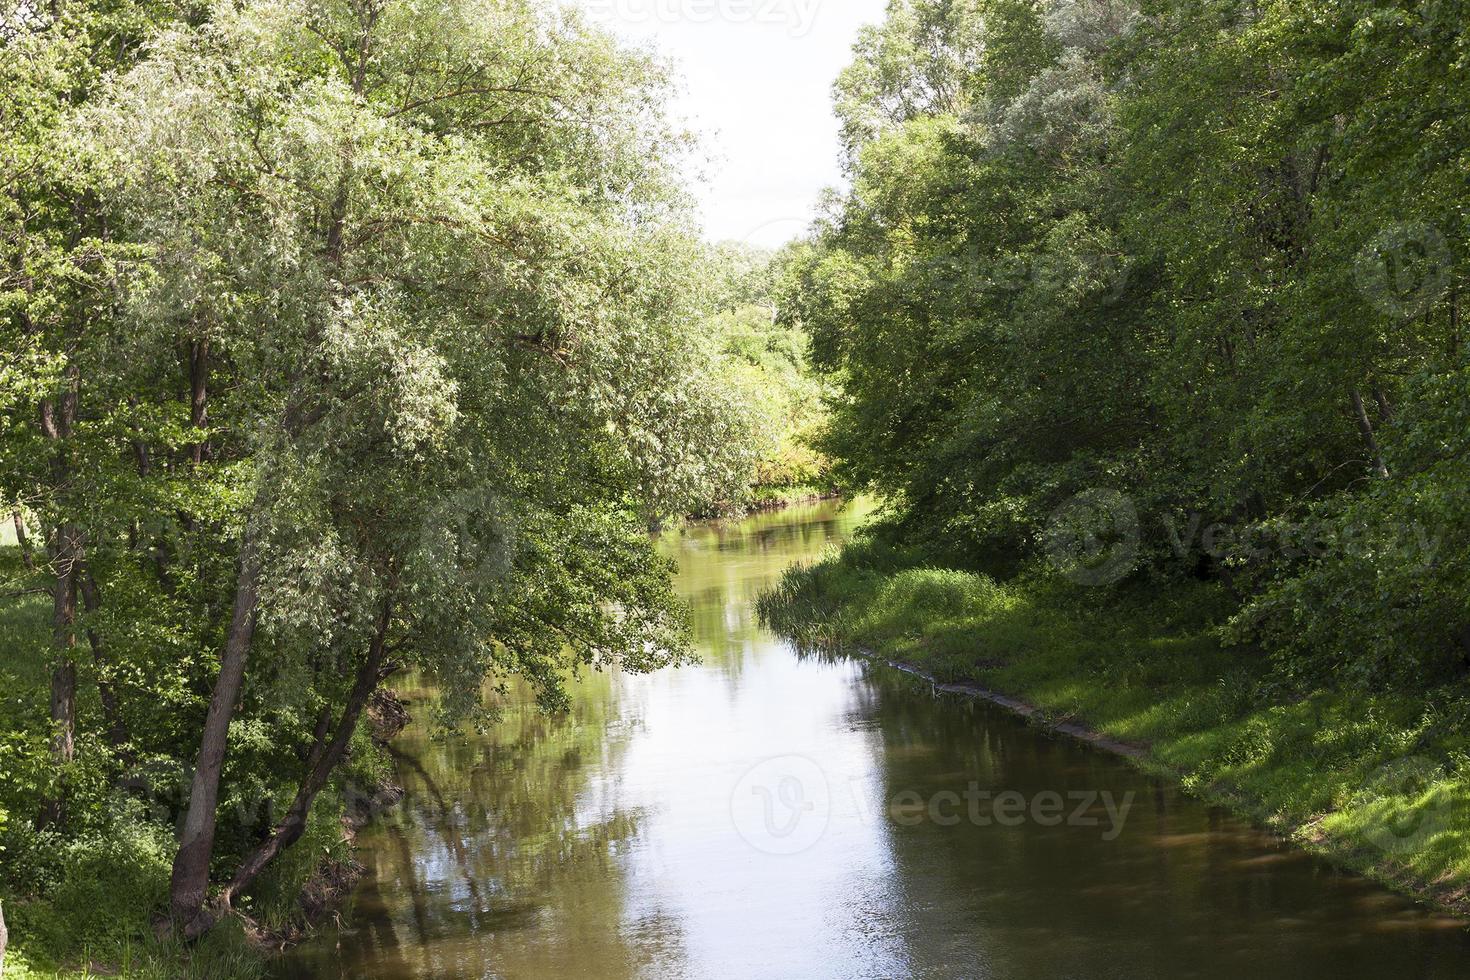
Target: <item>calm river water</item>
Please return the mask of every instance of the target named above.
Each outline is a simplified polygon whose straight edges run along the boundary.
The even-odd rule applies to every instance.
[[[858,514],[833,503],[666,535],[662,543],[680,562],[679,586],[691,605],[702,664],[649,676],[596,676],[581,684],[570,716],[549,719],[513,697],[498,728],[486,735],[433,741],[418,723],[394,743],[407,798],[403,807],[360,836],[369,873],[343,923],[281,961],[282,977],[457,978],[813,978],[1470,977],[1470,932],[1350,875],[1340,874],[1104,754],[1037,732],[998,709],[945,695],[890,669],[803,657],[757,625],[753,600],[787,566],[819,555],[852,533]],[[422,719],[430,691],[408,689]]]

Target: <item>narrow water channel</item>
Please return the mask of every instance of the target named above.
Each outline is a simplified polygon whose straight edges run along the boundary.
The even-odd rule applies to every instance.
[[[1141,775],[1122,761],[1040,733],[996,708],[945,695],[891,669],[803,657],[757,626],[753,600],[788,564],[813,558],[850,535],[859,517],[852,509],[826,503],[665,536],[662,544],[680,561],[679,587],[691,604],[702,664],[652,676],[597,676],[582,683],[568,717],[549,718],[513,697],[497,727],[486,735],[432,741],[422,720],[394,744],[407,797],[403,807],[360,837],[368,875],[338,929],[329,929],[280,964],[283,977],[458,978],[815,978],[1470,977],[1470,934],[1456,921],[1430,915],[1378,887],[1278,845],[1246,824]],[[421,720],[431,692],[408,689]]]

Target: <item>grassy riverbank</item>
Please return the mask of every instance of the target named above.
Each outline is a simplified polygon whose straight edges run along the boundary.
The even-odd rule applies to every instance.
[[[145,816],[141,809],[117,797],[110,812],[92,812],[78,819],[86,826],[71,834],[32,830],[18,806],[34,787],[34,759],[45,738],[44,693],[48,680],[50,597],[44,594],[16,595],[40,587],[39,576],[25,570],[17,547],[0,546],[0,693],[0,859],[0,896],[10,936],[3,969],[6,979],[119,976],[144,980],[181,976],[245,980],[262,975],[264,958],[234,922],[191,948],[154,938],[150,917],[162,906],[168,879],[173,830]]]
[[[687,515],[682,519],[687,522],[700,522],[718,520],[735,520],[759,514],[780,511],[791,507],[828,500],[838,499],[843,495],[828,485],[816,482],[803,482],[787,484],[762,484],[751,487],[747,498],[737,504],[712,508]]]
[[[775,511],[802,504],[834,499],[840,496],[830,486],[817,483],[798,483],[788,485],[758,486],[753,489],[751,501],[744,510],[744,514],[751,514]]]
[[[1203,583],[1153,590],[1144,586],[1099,596],[1040,574],[1001,583],[975,573],[910,566],[910,557],[873,542],[862,542],[813,567],[793,570],[761,603],[761,615],[776,629],[812,646],[872,652],[914,665],[944,682],[971,682],[1034,704],[1050,718],[1079,722],[1111,738],[1144,747],[1143,766],[1176,777],[1191,792],[1226,803],[1291,840],[1443,908],[1470,914],[1470,726],[1470,692],[1464,684],[1432,690],[1355,695],[1329,690],[1289,690],[1256,649],[1222,646],[1216,630],[1234,605],[1221,586]]]
[[[4,961],[5,979],[116,976],[145,980],[184,976],[201,980],[245,980],[263,975],[273,947],[302,933],[340,898],[353,873],[351,830],[341,792],[320,796],[307,836],[279,867],[263,879],[242,907],[250,918],[233,918],[193,945],[156,938],[153,919],[165,908],[180,800],[114,785],[109,771],[77,761],[67,772],[75,807],[66,828],[37,830],[30,819],[49,774],[45,696],[49,680],[51,600],[41,573],[26,570],[17,547],[0,546],[0,807],[0,900],[10,935]],[[392,770],[365,731],[360,731],[342,779],[382,791]],[[100,710],[94,695],[78,704],[85,717]],[[373,733],[382,736],[382,722],[372,717]]]

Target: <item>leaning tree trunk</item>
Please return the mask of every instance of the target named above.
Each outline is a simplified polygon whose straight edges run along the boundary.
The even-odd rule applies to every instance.
[[[258,593],[259,568],[250,526],[246,525],[231,628],[204,728],[179,850],[173,865],[170,890],[170,916],[174,926],[188,936],[197,936],[208,930],[213,922],[206,905],[215,826],[217,798],[230,721],[237,702],[253,636]],[[328,264],[339,273],[335,280],[340,283],[352,162],[348,143],[347,171],[342,177],[327,226],[325,253]],[[208,353],[202,346],[191,347],[191,420],[198,429],[206,425]],[[293,399],[285,411],[286,432],[294,439],[308,424],[304,402]],[[352,81],[354,92],[362,94],[366,64],[364,59]],[[320,339],[316,323],[306,336],[309,349]],[[202,435],[195,448],[199,459],[204,459],[205,441]],[[366,58],[366,34],[361,55]]]
[[[242,547],[232,619],[202,735],[178,852],[173,863],[170,891],[170,915],[176,927],[188,932],[204,911],[215,830],[219,785],[227,746],[229,725],[238,702],[255,627],[258,598],[259,561],[248,529]]]
[[[31,547],[22,511],[18,508],[12,512],[12,520],[18,546],[25,569],[32,572],[36,571],[34,553]]]
[[[288,812],[269,837],[248,856],[211,906],[207,914],[196,916],[185,932],[187,938],[194,938],[206,931],[229,909],[235,897],[251,886],[275,858],[299,840],[305,831],[314,801],[345,756],[363,710],[381,682],[387,650],[387,639],[392,613],[391,594],[384,602],[367,656],[359,669],[330,742],[323,745],[326,730],[319,724],[313,746],[307,758],[307,770]]]

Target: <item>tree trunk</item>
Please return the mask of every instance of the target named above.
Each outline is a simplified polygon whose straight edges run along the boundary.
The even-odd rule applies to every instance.
[[[215,830],[219,784],[227,746],[229,725],[238,702],[256,623],[259,568],[251,532],[247,530],[242,546],[232,618],[220,668],[205,721],[180,843],[173,865],[170,890],[170,915],[176,926],[187,933],[205,906]]]
[[[306,773],[287,813],[268,838],[247,857],[212,906],[209,916],[196,918],[192,929],[185,934],[192,938],[208,930],[221,915],[229,910],[234,898],[250,886],[277,856],[299,840],[306,828],[313,803],[345,756],[363,710],[381,681],[387,646],[387,637],[392,615],[392,594],[385,599],[367,656],[359,669],[330,742],[323,745],[325,727],[318,724],[314,744],[308,756]]]
[[[199,440],[191,445],[191,459],[195,466],[200,465],[206,457],[206,440],[202,433],[207,425],[207,392],[209,345],[208,340],[198,340],[190,344],[190,414],[192,427],[201,432]]]
[[[33,550],[30,544],[23,516],[19,508],[13,511],[12,518],[18,546],[20,550],[22,561],[26,570],[34,572],[36,568]]]
[[[76,567],[81,551],[81,532],[75,525],[64,522],[52,529],[50,548],[53,565],[53,632],[54,658],[51,684],[50,715],[52,726],[51,760],[59,767],[69,764],[75,756],[76,674],[74,659],[76,599]],[[39,405],[39,425],[42,435],[52,446],[51,474],[53,493],[63,494],[71,474],[68,445],[79,407],[79,371],[75,364],[69,364],[65,371],[66,386],[58,399],[43,398]],[[64,771],[54,798],[45,801],[39,820],[43,826],[62,822],[64,818]]]
[[[1381,423],[1386,424],[1392,423],[1394,419],[1394,413],[1392,405],[1385,393],[1381,388],[1375,387],[1373,393],[1378,409],[1379,419]]]
[[[1452,359],[1458,358],[1461,352],[1460,323],[1458,299],[1458,281],[1451,288],[1449,299],[1449,316],[1450,354]]]
[[[88,627],[87,634],[97,674],[97,686],[110,742],[114,748],[119,749],[119,758],[127,765],[133,761],[132,752],[125,747],[131,742],[130,733],[122,714],[119,700],[109,675],[107,659],[102,639],[93,628]],[[77,577],[84,610],[89,614],[95,614],[100,608],[100,597],[95,579],[87,568],[82,567]]]
[[[1351,401],[1356,421],[1376,473],[1379,477],[1385,479],[1390,475],[1383,458],[1361,394],[1356,388],[1351,393]]]
[[[188,459],[196,470],[205,461],[207,450],[205,431],[207,423],[207,391],[209,342],[201,339],[189,342],[188,359],[190,425],[197,432],[196,441],[188,446]],[[185,509],[180,509],[177,516],[181,525],[186,532],[192,533],[196,527],[195,516]]]
[[[78,533],[73,525],[58,527],[52,551],[54,577],[52,586],[53,604],[53,637],[54,657],[52,669],[49,712],[52,729],[51,754],[53,764],[59,768],[70,764],[75,757],[76,700],[77,678],[74,658],[76,605],[76,577]],[[63,771],[54,796],[44,802],[40,818],[41,826],[60,824],[65,820],[65,792]]]

